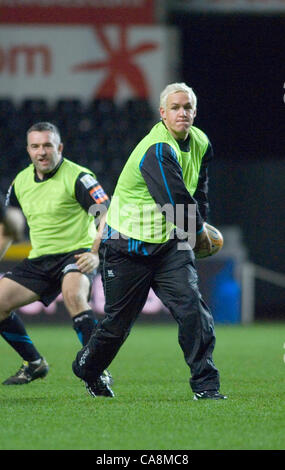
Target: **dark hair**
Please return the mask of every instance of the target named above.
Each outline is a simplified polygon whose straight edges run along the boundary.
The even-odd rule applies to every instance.
[[[29,128],[27,132],[27,137],[28,135],[28,134],[34,131],[42,132],[43,131],[48,131],[53,133],[58,136],[59,140],[59,142],[61,142],[61,138],[60,133],[58,129],[54,124],[47,122],[38,122],[40,123],[36,123]]]

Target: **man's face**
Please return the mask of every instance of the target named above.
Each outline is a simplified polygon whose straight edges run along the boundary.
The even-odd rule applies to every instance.
[[[174,92],[169,95],[167,99],[166,106],[166,110],[160,107],[160,113],[163,120],[165,124],[169,131],[175,139],[181,140],[185,140],[187,138],[190,128],[194,121],[196,114],[196,109],[193,108],[193,104],[190,100],[189,94],[185,92]]]
[[[46,174],[52,171],[60,161],[62,152],[63,146],[59,141],[58,136],[52,132],[48,131],[33,131],[28,134],[27,143],[27,150],[38,175],[41,178]]]

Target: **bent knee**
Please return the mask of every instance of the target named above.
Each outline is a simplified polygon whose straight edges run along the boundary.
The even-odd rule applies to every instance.
[[[66,289],[63,294],[64,301],[67,308],[73,311],[74,310],[86,309],[88,306],[86,295],[79,291],[80,292],[74,292],[74,291],[70,289]]]

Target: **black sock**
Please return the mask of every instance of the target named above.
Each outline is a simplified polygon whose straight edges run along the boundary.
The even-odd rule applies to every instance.
[[[85,311],[84,311],[74,317],[73,318],[73,326],[76,332],[79,339],[83,346],[87,344],[92,333],[94,329],[97,326],[98,322],[95,318],[92,309],[89,310]]]
[[[0,334],[15,351],[26,361],[31,362],[37,360],[41,358],[41,356],[33,344],[32,340],[28,335],[25,328],[24,324],[20,317],[13,311],[10,316],[6,319],[0,323]]]

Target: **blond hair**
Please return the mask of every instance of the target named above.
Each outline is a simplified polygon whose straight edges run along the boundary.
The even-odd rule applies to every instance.
[[[160,107],[166,110],[166,105],[168,96],[173,93],[182,92],[187,93],[189,96],[194,110],[196,109],[197,105],[197,98],[192,88],[188,86],[184,83],[180,83],[174,83],[167,85],[161,93],[160,96]]]

